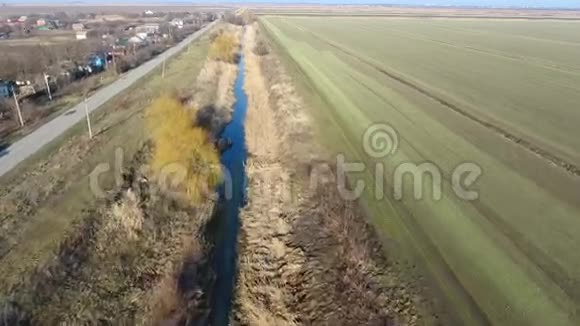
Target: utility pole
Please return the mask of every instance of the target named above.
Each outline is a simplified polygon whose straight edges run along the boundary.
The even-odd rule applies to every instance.
[[[162,73],[162,79],[164,79],[165,78],[166,68],[167,53],[166,52],[163,54],[163,58]]]
[[[12,88],[11,88],[15,103],[15,108],[16,106],[17,113],[19,120],[21,126],[24,126],[24,123],[20,107],[18,100],[16,96],[13,85]]]
[[[116,64],[115,53],[113,49],[112,54],[112,60],[114,72],[116,75],[117,71],[117,67]]]
[[[88,105],[86,95],[84,99],[84,104],[86,119],[88,127],[89,135],[90,139],[94,138],[93,137],[91,125],[89,112],[88,111]]]
[[[48,76],[45,72],[44,75],[43,73],[44,77],[44,78],[47,89],[48,95],[51,102],[53,99],[49,83],[48,78]]]

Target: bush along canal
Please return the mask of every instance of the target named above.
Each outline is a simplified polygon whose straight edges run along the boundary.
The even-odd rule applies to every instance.
[[[222,140],[231,141],[231,147],[222,153],[221,163],[224,168],[224,182],[219,189],[220,201],[214,218],[215,244],[213,258],[213,269],[216,275],[215,283],[211,296],[211,312],[209,318],[209,324],[213,326],[229,325],[229,318],[232,302],[236,271],[236,247],[239,225],[239,211],[245,205],[246,189],[246,180],[245,165],[247,154],[244,125],[247,109],[247,97],[244,90],[245,70],[243,50],[238,65],[238,72],[234,87],[235,102],[231,121],[224,129],[221,136]]]

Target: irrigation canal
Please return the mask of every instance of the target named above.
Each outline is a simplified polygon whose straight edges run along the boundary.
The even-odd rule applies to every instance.
[[[216,232],[213,262],[213,269],[216,274],[215,284],[211,297],[211,312],[209,318],[209,324],[213,326],[224,326],[229,325],[229,320],[235,283],[237,253],[236,248],[239,225],[239,211],[245,205],[246,187],[246,180],[245,165],[247,154],[244,125],[247,109],[247,97],[244,90],[245,70],[245,63],[242,51],[238,66],[237,76],[234,87],[234,92],[236,100],[233,109],[232,119],[222,132],[221,138],[231,140],[231,147],[221,154],[221,163],[225,170],[225,182],[219,189],[220,200],[215,218],[218,226]]]

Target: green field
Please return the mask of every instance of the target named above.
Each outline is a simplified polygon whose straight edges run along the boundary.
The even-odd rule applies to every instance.
[[[401,245],[389,250],[418,256],[421,266],[446,301],[452,319],[467,324],[526,325],[579,325],[580,318],[577,314],[580,302],[580,120],[580,28],[579,22],[446,19],[412,19],[333,17],[268,17],[261,17],[261,24],[275,42],[312,108],[324,142],[334,151],[345,152],[350,159],[374,163],[364,152],[361,140],[366,128],[374,123],[385,122],[397,129],[400,144],[397,153],[384,159],[387,188],[392,185],[395,168],[405,162],[433,162],[443,173],[443,194],[440,200],[414,198],[410,179],[406,179],[403,199],[374,200],[369,186],[364,200],[373,223],[385,239],[393,239]],[[479,200],[469,201],[458,198],[450,187],[454,168],[464,162],[474,162],[484,171],[473,188],[479,192]],[[363,177],[373,186],[372,174],[367,173]]]

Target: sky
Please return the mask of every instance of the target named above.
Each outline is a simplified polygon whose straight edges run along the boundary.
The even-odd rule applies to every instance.
[[[115,3],[213,3],[222,3],[226,2],[233,3],[239,2],[270,3],[316,3],[327,4],[331,3],[350,4],[392,4],[426,6],[474,6],[497,7],[529,7],[540,8],[544,7],[555,8],[580,8],[580,0],[232,0],[212,1],[192,0],[192,1],[178,0],[96,0],[0,0],[0,3],[12,4],[35,3],[41,3],[45,4],[54,3],[83,3],[92,4]]]

